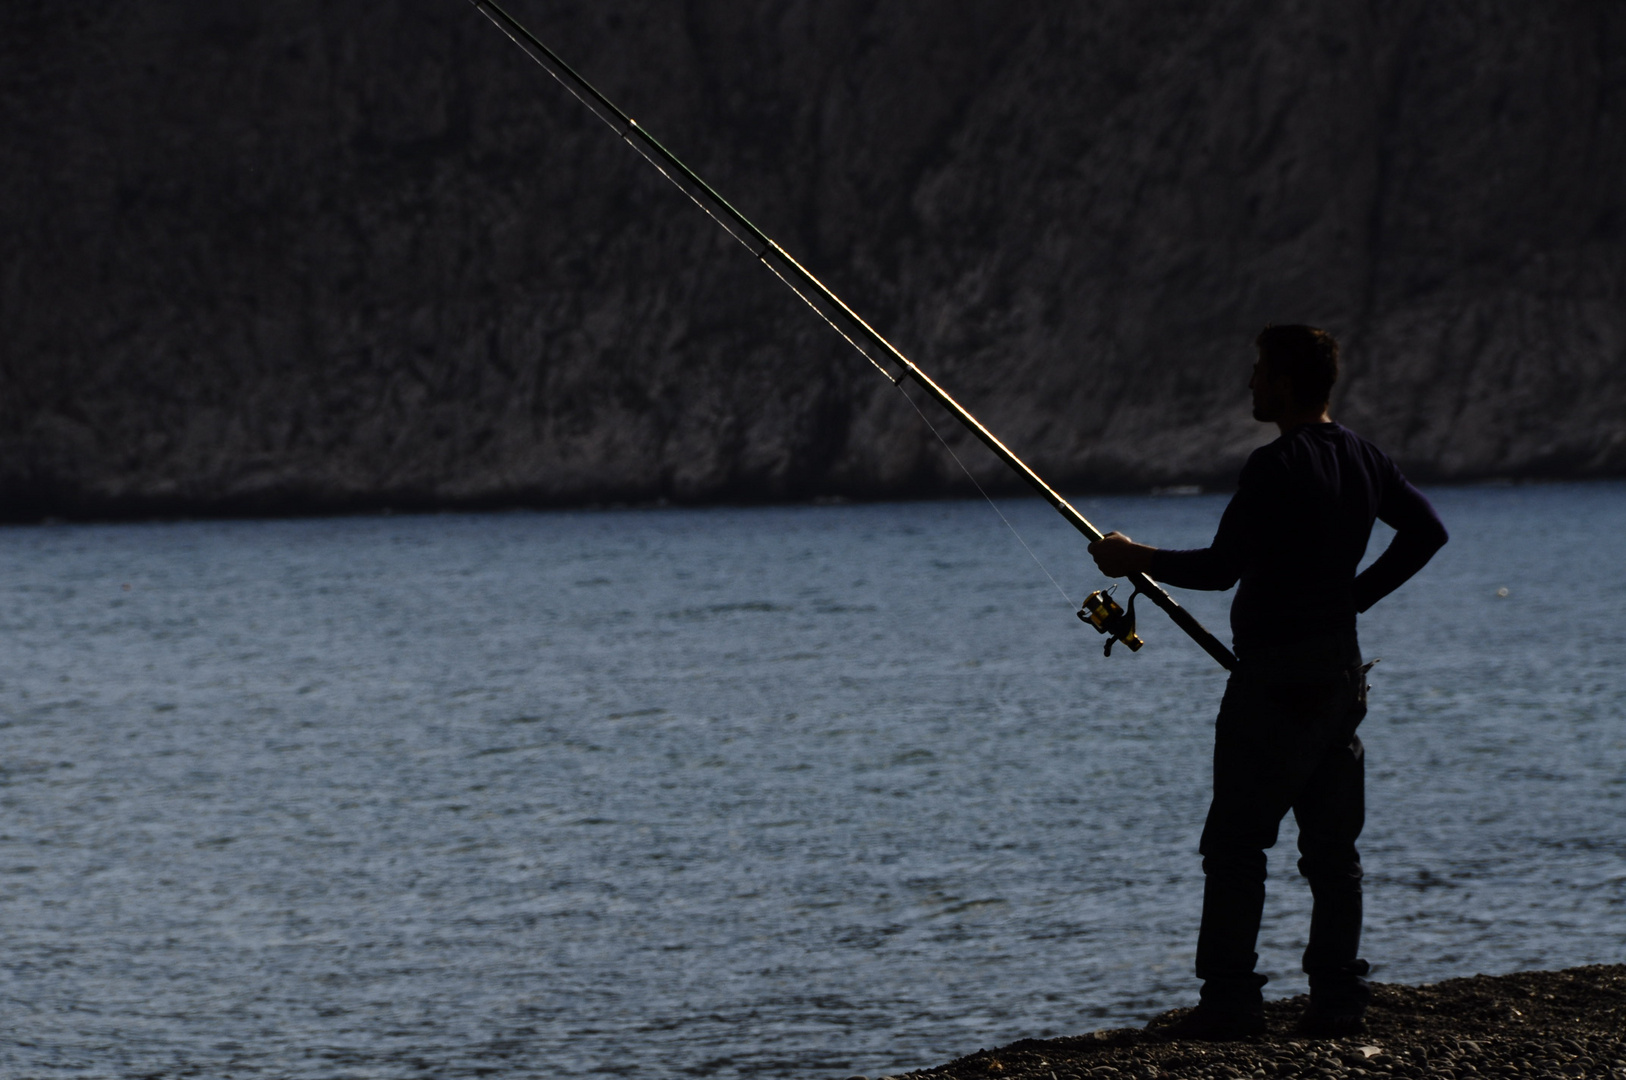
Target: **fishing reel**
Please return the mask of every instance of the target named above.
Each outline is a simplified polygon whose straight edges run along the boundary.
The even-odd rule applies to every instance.
[[[1120,640],[1133,651],[1138,651],[1145,642],[1137,635],[1134,605],[1138,590],[1131,595],[1127,611],[1111,597],[1117,588],[1116,584],[1105,590],[1099,590],[1087,596],[1077,614],[1078,618],[1096,629],[1100,633],[1110,635],[1103,651],[1103,656],[1110,656],[1112,646]]]

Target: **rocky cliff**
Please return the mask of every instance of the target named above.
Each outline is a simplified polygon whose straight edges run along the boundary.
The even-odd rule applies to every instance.
[[[1264,322],[1316,322],[1339,334],[1347,355],[1335,411],[1424,479],[1626,473],[1626,6],[1614,0],[1306,4],[1285,0],[939,0],[597,0],[589,5],[510,0],[513,12],[814,270],[1048,476],[1066,488],[1226,482],[1266,431],[1245,413],[1251,336]],[[177,0],[17,6],[0,13],[0,495],[6,516],[315,510],[349,507],[909,495],[957,489],[957,471],[899,393],[463,0],[268,0],[254,5]],[[983,478],[1005,482],[1003,466],[975,449],[964,455]]]

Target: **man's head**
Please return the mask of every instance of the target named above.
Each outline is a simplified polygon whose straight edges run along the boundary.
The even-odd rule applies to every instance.
[[[1331,389],[1338,376],[1338,344],[1326,331],[1303,325],[1266,326],[1256,339],[1258,357],[1250,383],[1253,394],[1253,416],[1261,422],[1278,422],[1289,416],[1320,414],[1328,403]]]

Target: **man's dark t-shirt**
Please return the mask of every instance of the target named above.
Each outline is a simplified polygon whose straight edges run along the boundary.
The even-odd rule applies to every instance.
[[[1344,427],[1331,422],[1298,426],[1252,454],[1242,470],[1237,491],[1223,515],[1210,548],[1156,551],[1150,573],[1156,580],[1182,588],[1224,590],[1241,581],[1230,612],[1234,642],[1239,649],[1282,644],[1355,631],[1356,617],[1416,573],[1447,540],[1447,532],[1429,503],[1382,451]],[[1358,577],[1355,572],[1368,544],[1374,518],[1398,530],[1388,549]]]

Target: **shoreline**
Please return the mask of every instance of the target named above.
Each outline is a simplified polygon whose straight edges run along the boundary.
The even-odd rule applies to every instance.
[[[985,1049],[938,1067],[893,1076],[950,1080],[1114,1080],[1182,1080],[1186,1078],[1382,1076],[1407,1077],[1603,1077],[1626,1080],[1626,963],[1494,976],[1479,975],[1416,986],[1376,983],[1365,1034],[1352,1038],[1314,1038],[1295,1034],[1292,1027],[1308,1002],[1304,995],[1265,1005],[1267,1032],[1261,1037],[1226,1044],[1165,1040],[1157,1031],[1187,1011],[1181,1008],[1158,1015],[1143,1028],[1108,1029],[1079,1036],[1023,1040],[996,1049]]]
[[[96,499],[55,502],[36,499],[8,499],[0,487],[0,528],[44,528],[61,526],[315,520],[342,518],[418,517],[481,515],[778,509],[981,502],[985,494],[968,488],[903,490],[873,493],[774,495],[681,499],[662,495],[591,498],[468,497],[450,498],[379,493],[334,498]],[[1420,481],[1426,492],[1449,490],[1551,488],[1565,486],[1605,487],[1626,485],[1626,475],[1539,475],[1460,477]],[[1097,498],[1144,497],[1158,499],[1229,496],[1235,492],[1233,481],[1198,484],[1095,486],[1058,486],[1064,497],[1077,503]],[[986,496],[998,500],[1044,500],[1012,475],[1010,481],[985,484]]]

